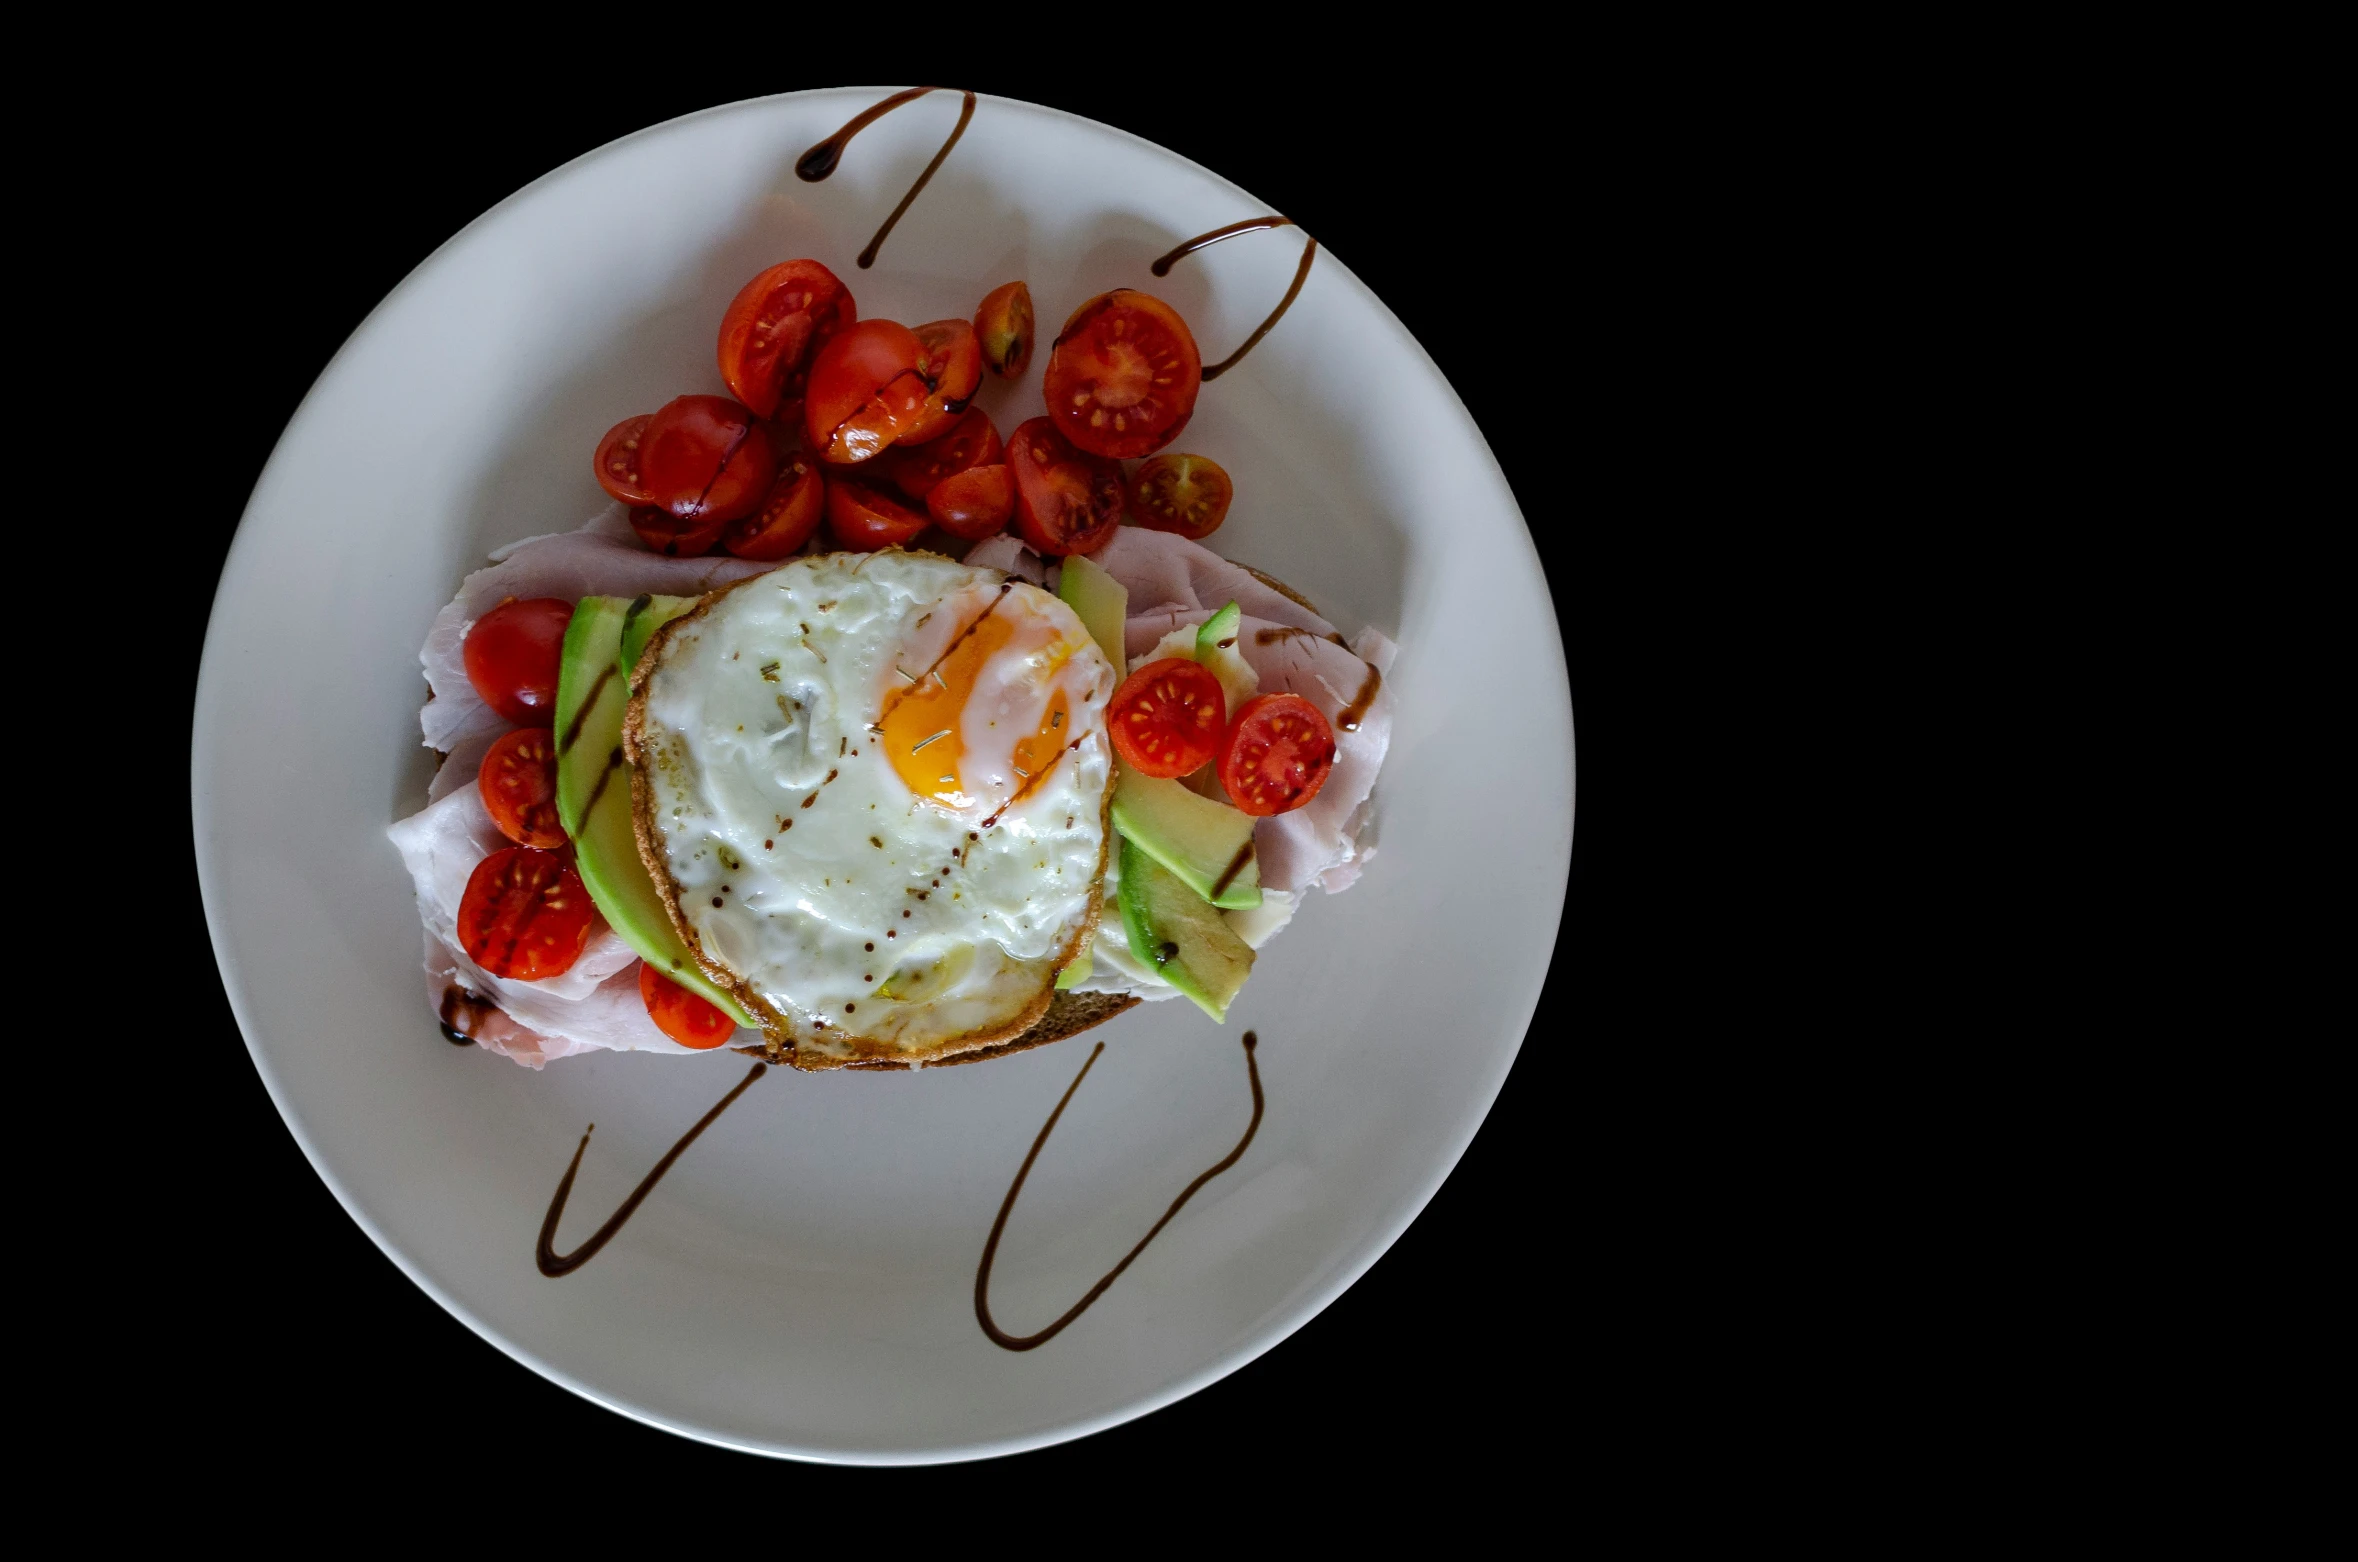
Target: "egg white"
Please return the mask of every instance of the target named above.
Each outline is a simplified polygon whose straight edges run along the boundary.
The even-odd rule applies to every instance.
[[[642,846],[669,889],[683,931],[717,978],[739,992],[773,1038],[811,1060],[918,1058],[966,1050],[1018,1031],[1044,1006],[1056,969],[1072,957],[1099,916],[1111,768],[1104,709],[1119,679],[1071,609],[1035,586],[934,556],[890,551],[805,557],[725,590],[659,636],[634,678],[633,729]]]

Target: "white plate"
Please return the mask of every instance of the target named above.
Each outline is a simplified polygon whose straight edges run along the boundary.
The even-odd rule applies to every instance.
[[[1069,115],[991,98],[867,273],[852,259],[955,121],[956,97],[937,93],[869,127],[825,184],[800,183],[793,160],[883,90],[806,93],[717,109],[632,135],[546,176],[467,227],[398,287],[343,347],[294,417],[256,489],[222,577],[206,641],[192,751],[194,819],[203,895],[226,990],[269,1090],[321,1177],[404,1273],[480,1334],[554,1381],[624,1414],[720,1445],[798,1457],[885,1463],[983,1457],[1081,1436],[1166,1404],[1245,1364],[1307,1321],[1379,1258],[1448,1175],[1502,1085],[1535,1007],[1559,920],[1572,831],[1573,753],[1563,655],[1539,563],[1506,483],[1455,393],[1385,306],[1324,251],[1293,310],[1238,370],[1207,387],[1182,445],[1220,460],[1240,495],[1217,545],[1311,595],[1347,632],[1372,622],[1398,639],[1396,731],[1379,790],[1381,850],[1357,888],[1310,902],[1264,956],[1224,1029],[1181,1000],[1136,1011],[1088,1037],[974,1067],[887,1076],[772,1072],[700,1139],[601,1257],[561,1281],[540,1276],[532,1252],[543,1210],[586,1124],[598,1124],[559,1243],[572,1246],[746,1069],[743,1060],[593,1054],[535,1072],[442,1041],[425,1006],[411,886],[383,828],[419,805],[432,758],[418,745],[418,644],[462,575],[502,541],[575,526],[601,506],[588,455],[608,425],[687,390],[715,390],[714,333],[734,290],[766,263],[812,254],[850,281],[862,313],[914,321],[968,314],[987,287],[1027,277],[1043,320],[1031,378],[984,394],[1002,431],[1036,410],[1047,335],[1079,299],[1118,284],[1151,288],[1184,312],[1211,360],[1238,344],[1286,288],[1300,237],[1258,233],[1212,248],[1154,282],[1147,262],[1182,238],[1268,209],[1241,189],[1154,145]],[[1095,1039],[1108,1046],[1034,1171],[995,1261],[993,1311],[1010,1331],[1036,1330],[1074,1301],[1242,1131],[1250,1109],[1240,1032],[1259,1033],[1267,1117],[1244,1160],[1206,1187],[1094,1309],[1042,1349],[1011,1355],[985,1340],[971,1304],[976,1261],[1009,1178]]]

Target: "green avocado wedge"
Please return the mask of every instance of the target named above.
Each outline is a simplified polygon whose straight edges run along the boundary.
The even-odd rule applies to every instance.
[[[1155,971],[1217,1021],[1224,1021],[1229,1004],[1251,973],[1255,952],[1230,928],[1220,912],[1131,841],[1123,841],[1118,902],[1132,957]]]
[[[1113,666],[1118,680],[1126,674],[1125,640],[1127,589],[1107,571],[1081,554],[1065,558],[1060,573],[1058,595],[1076,613]]]
[[[1232,600],[1198,628],[1196,644],[1196,659],[1200,662],[1209,662],[1216,651],[1230,647],[1238,636],[1241,620],[1241,607]]]
[[[638,850],[632,815],[631,768],[623,756],[621,731],[630,695],[620,656],[632,602],[618,597],[587,597],[578,603],[562,648],[554,727],[559,747],[558,800],[560,819],[576,847],[576,869],[605,920],[653,969],[714,1004],[741,1025],[752,1024],[737,1002],[705,977],[678,936]],[[692,605],[695,599],[654,598],[658,601]],[[637,642],[641,650],[653,628]]]
[[[621,629],[618,666],[626,683],[645,647],[662,627],[692,609],[701,598],[665,596],[648,594],[632,600],[625,611]]]
[[[1258,861],[1253,851],[1254,819],[1232,805],[1201,796],[1179,781],[1145,776],[1116,756],[1116,780],[1111,811],[1116,830],[1207,902],[1222,909],[1249,909],[1262,904]]]

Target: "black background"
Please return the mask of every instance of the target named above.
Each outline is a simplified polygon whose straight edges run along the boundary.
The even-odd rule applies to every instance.
[[[1509,1083],[1465,1159],[1404,1238],[1338,1303],[1262,1359],[1179,1405],[1073,1445],[913,1479],[949,1483],[1016,1473],[1059,1486],[1228,1458],[1241,1429],[1257,1460],[1332,1462],[1366,1480],[1454,1465],[1498,1491],[1556,1478],[1571,1457],[1636,1461],[1713,1434],[1681,1419],[1697,1364],[1730,1344],[1710,1296],[1756,1284],[1705,1251],[1743,1190],[1697,1198],[1699,1119],[1729,1078],[1703,1086],[1701,998],[1715,980],[1666,948],[1715,911],[1680,901],[1665,824],[1695,779],[1665,757],[1663,735],[1698,718],[1662,709],[1678,683],[1695,586],[1658,583],[1698,534],[1697,498],[1716,460],[1689,442],[1744,381],[1743,351],[1704,340],[1727,302],[1687,284],[1737,234],[1686,216],[1727,168],[1684,161],[1674,128],[1601,133],[1545,80],[1466,79],[1453,122],[1387,113],[1357,82],[1298,77],[1283,100],[1181,112],[1112,72],[1047,83],[967,76],[973,86],[1078,112],[1171,146],[1296,218],[1384,298],[1431,353],[1488,435],[1538,540],[1564,631],[1582,773],[1570,892],[1546,996]],[[398,83],[317,76],[228,84],[175,101],[140,187],[157,258],[180,269],[136,279],[172,317],[172,356],[204,393],[164,438],[210,475],[175,517],[190,588],[160,631],[199,644],[213,581],[253,481],[311,381],[366,312],[443,240],[516,188],[610,139],[710,104],[830,81],[725,69],[620,91],[508,64],[475,72],[426,65]],[[178,1257],[172,1280],[129,1283],[172,1298],[168,1348],[127,1322],[122,1352],[149,1355],[172,1404],[235,1407],[273,1426],[269,1456],[289,1473],[367,1470],[381,1481],[465,1464],[691,1476],[750,1471],[799,1491],[893,1476],[761,1463],[641,1427],[568,1395],[486,1345],[410,1285],[345,1216],[297,1150],[260,1085],[214,977],[190,865],[177,905],[187,975],[155,1164],[179,1167],[156,1241]]]

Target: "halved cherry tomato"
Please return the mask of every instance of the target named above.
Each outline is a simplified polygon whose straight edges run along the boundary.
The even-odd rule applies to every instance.
[[[1219,746],[1226,723],[1225,693],[1213,672],[1187,658],[1171,657],[1152,662],[1132,673],[1117,689],[1108,708],[1108,726],[1115,748],[1132,767],[1151,777],[1172,778],[1189,774],[1211,761]]]
[[[961,319],[928,322],[913,329],[927,353],[921,370],[930,388],[919,422],[902,436],[902,444],[922,444],[951,432],[980,386],[983,371],[982,350],[971,323]]]
[[[868,485],[840,475],[827,483],[826,512],[829,527],[840,547],[863,552],[904,545],[916,538],[929,524],[927,515],[909,508]]]
[[[1201,541],[1223,523],[1233,497],[1233,484],[1224,469],[1206,457],[1167,453],[1149,458],[1132,477],[1129,489],[1130,516],[1146,527]]]
[[[840,465],[866,461],[881,453],[921,420],[931,388],[922,374],[927,349],[914,332],[894,321],[873,318],[848,327],[821,347],[812,363],[803,425],[811,448],[823,459]]]
[[[643,434],[653,415],[638,415],[615,425],[602,439],[593,457],[593,471],[601,487],[614,499],[628,505],[644,505],[650,501],[640,476],[639,451]]]
[[[644,1004],[651,1019],[667,1036],[685,1047],[704,1051],[722,1045],[734,1035],[737,1023],[712,1003],[669,979],[650,965],[642,962],[639,983]]]
[[[1246,703],[1221,741],[1218,758],[1218,777],[1234,805],[1249,815],[1263,817],[1287,812],[1311,802],[1331,772],[1335,749],[1331,728],[1322,713],[1307,700],[1290,692],[1257,696]]]
[[[634,532],[648,548],[667,557],[700,557],[709,551],[733,523],[724,521],[700,520],[683,521],[663,509],[643,505],[630,511],[629,520]]]
[[[1000,378],[1019,379],[1028,367],[1033,351],[1035,327],[1033,305],[1027,284],[1020,280],[1001,285],[986,296],[977,309],[974,325],[986,365]]]
[[[1110,538],[1119,522],[1124,503],[1123,478],[1119,463],[1076,450],[1050,418],[1040,417],[1019,425],[1007,441],[1007,462],[1015,488],[1017,529],[1030,546],[1044,553],[1067,555],[1091,552]]]
[[[510,840],[521,845],[554,851],[569,844],[557,810],[557,749],[549,728],[526,728],[507,733],[487,751],[478,773],[478,790],[496,827]]]
[[[890,469],[891,481],[913,500],[924,500],[938,482],[971,467],[995,464],[1003,460],[1004,446],[994,425],[980,407],[969,407],[946,433],[922,445],[897,451]]]
[[[574,867],[560,854],[519,846],[492,853],[475,868],[464,892],[455,925],[461,947],[475,964],[492,976],[525,982],[562,975],[580,957],[596,922],[595,908]]]
[[[1202,382],[1201,357],[1186,323],[1171,306],[1143,292],[1120,288],[1087,301],[1068,320],[1053,346],[1044,381],[1045,402],[1061,430],[1081,449],[1100,456],[1125,459],[1145,456],[1167,445],[1189,422]]]
[[[775,448],[748,408],[733,399],[705,394],[678,397],[653,415],[639,444],[640,474],[651,503],[683,521],[727,523],[752,512],[767,494],[775,471]]]
[[[925,500],[928,513],[946,531],[965,540],[980,540],[1004,531],[1015,509],[1014,485],[1008,466],[1002,463],[975,467],[954,474],[934,486]]]
[[[501,602],[469,628],[462,646],[462,658],[470,683],[487,704],[506,721],[523,726],[552,727],[563,641],[574,610],[574,603],[560,599],[509,599]]]
[[[718,364],[723,380],[737,398],[763,418],[776,416],[783,401],[801,396],[813,355],[828,339],[856,322],[856,304],[842,282],[824,264],[801,258],[770,267],[746,284],[725,313],[718,340]]]
[[[824,514],[826,484],[816,462],[799,449],[782,460],[777,478],[761,509],[729,527],[723,540],[728,551],[737,557],[766,562],[781,560],[796,552],[815,532]]]

